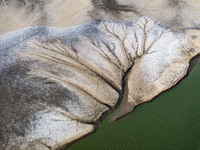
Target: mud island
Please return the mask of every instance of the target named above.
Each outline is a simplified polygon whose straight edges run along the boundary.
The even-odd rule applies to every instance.
[[[188,37],[174,32],[160,23],[145,16],[133,21],[117,21],[99,20],[77,26],[65,28],[57,28],[42,26],[26,28],[4,34],[0,36],[0,83],[1,117],[0,140],[1,148],[6,149],[24,149],[33,148],[45,150],[46,149],[60,149],[64,148],[73,141],[78,139],[94,131],[98,126],[103,115],[115,110],[124,95],[125,99],[120,109],[115,116],[111,117],[112,121],[116,120],[133,111],[136,106],[151,100],[160,93],[175,85],[179,80],[185,76],[191,59],[200,53],[200,49]]]

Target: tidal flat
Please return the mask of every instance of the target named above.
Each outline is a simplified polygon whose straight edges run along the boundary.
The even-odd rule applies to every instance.
[[[200,149],[200,91],[200,60],[198,60],[198,63],[194,69],[189,73],[191,74],[176,85],[176,86],[160,95],[153,100],[149,103],[144,104],[136,108],[134,112],[120,119],[115,122],[109,122],[110,117],[114,114],[117,110],[108,116],[102,121],[101,128],[96,132],[91,135],[84,138],[75,143],[68,148],[68,150],[83,150],[100,150],[105,149],[116,150],[120,149],[133,150],[144,149],[142,150],[151,149],[186,149],[195,150]]]

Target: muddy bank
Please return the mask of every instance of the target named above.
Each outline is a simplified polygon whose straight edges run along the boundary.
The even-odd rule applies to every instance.
[[[145,102],[135,106],[136,107],[131,106],[130,104],[126,102],[126,100],[128,97],[125,86],[127,85],[123,84],[123,85],[124,93],[123,91],[124,95],[124,100],[120,102],[116,109],[119,109],[116,113],[111,116],[110,120],[111,122],[116,121],[121,118],[126,116],[133,112],[136,108],[137,107],[138,107],[143,104],[153,101],[153,100],[161,95],[166,92],[169,91],[176,86],[186,78],[190,75],[190,74],[195,68],[200,61],[200,54],[198,54],[198,55],[191,59],[190,62],[189,66],[187,70],[187,73],[182,77],[181,77],[180,81],[179,81],[174,85],[170,88],[165,91],[164,91],[160,93],[149,101],[147,102]],[[126,83],[128,81],[124,76],[124,83]]]

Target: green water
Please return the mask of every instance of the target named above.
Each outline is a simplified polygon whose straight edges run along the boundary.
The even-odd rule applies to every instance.
[[[98,131],[91,135],[79,141],[67,149],[72,150],[140,150],[144,150],[151,149],[149,150],[160,149],[185,150],[200,150],[200,62],[192,72],[189,77],[186,78],[176,86],[158,97],[151,102],[140,106],[136,108],[135,112],[113,123],[109,123],[109,118],[112,114],[108,116],[102,123],[101,127]]]

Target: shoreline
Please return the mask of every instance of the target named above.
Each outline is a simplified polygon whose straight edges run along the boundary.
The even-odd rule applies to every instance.
[[[94,130],[90,133],[78,139],[73,141],[66,145],[65,149],[69,147],[75,143],[88,136],[92,134],[98,130],[99,129],[100,129],[102,121],[109,115],[114,112],[118,110],[116,109],[119,109],[120,105],[123,103],[124,99],[123,99],[125,91],[125,78],[127,73],[129,72],[130,68],[129,68],[123,77],[122,84],[122,93],[119,98],[114,110],[110,110],[110,108],[108,111],[104,112],[100,118],[94,125]],[[187,71],[181,79],[172,86],[166,90],[163,91],[149,101],[142,103],[138,105],[134,108],[134,110],[139,106],[145,103],[149,103],[150,102],[156,98],[158,97],[165,92],[166,92],[170,90],[176,86],[183,80],[188,77],[193,70],[194,70],[198,63],[200,63],[200,54],[197,54],[197,55],[190,59],[188,69],[187,67]],[[124,117],[125,117],[131,113],[133,112],[131,112],[127,114],[120,118],[120,119]]]

